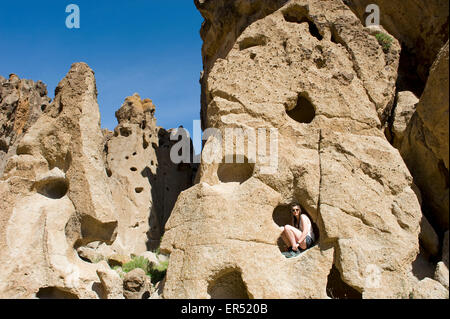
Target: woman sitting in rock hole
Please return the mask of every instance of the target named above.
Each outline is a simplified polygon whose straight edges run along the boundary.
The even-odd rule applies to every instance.
[[[291,224],[283,227],[282,239],[289,248],[288,252],[282,253],[286,258],[290,258],[299,256],[301,252],[305,250],[310,248],[314,243],[315,237],[311,221],[309,217],[305,214],[302,214],[301,206],[297,203],[293,203],[290,207],[291,214]]]

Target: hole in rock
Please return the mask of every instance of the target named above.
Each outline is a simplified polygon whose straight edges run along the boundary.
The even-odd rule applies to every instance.
[[[119,132],[121,136],[126,137],[130,136],[132,132],[131,131],[129,128],[123,127],[119,129]]]
[[[145,135],[143,135],[143,148],[144,150],[148,148],[149,144],[147,140],[146,139]]]
[[[37,298],[42,299],[80,299],[76,295],[72,293],[61,288],[55,287],[48,287],[44,288],[40,288],[36,295]]]
[[[45,111],[47,106],[44,104],[42,105],[41,106],[41,111],[44,112]]]
[[[37,185],[37,192],[42,195],[51,199],[60,199],[64,197],[67,193],[69,188],[68,182],[64,179],[50,179]]]
[[[6,142],[2,139],[0,139],[0,151],[2,151],[6,153],[8,152],[9,147]]]
[[[106,173],[108,177],[111,177],[112,176],[112,172],[111,169],[107,168],[106,169]]]
[[[309,99],[302,95],[299,95],[296,106],[291,110],[287,111],[288,116],[300,123],[303,123],[307,124],[311,123],[314,119],[316,115],[316,111],[314,106],[309,100]]]
[[[235,269],[230,269],[223,271],[216,276],[209,284],[208,289],[208,293],[211,299],[249,299],[248,291],[244,282],[240,271]]]
[[[326,67],[326,60],[322,58],[316,58],[314,61],[316,65],[316,66],[318,69],[322,69],[322,68]]]
[[[236,158],[234,158],[233,163],[225,163],[225,158],[219,165],[217,173],[219,180],[223,183],[237,182],[241,184],[252,177],[254,170],[254,164],[248,162],[247,158],[244,158],[244,163],[236,163]]]
[[[286,225],[290,225],[292,221],[290,207],[289,205],[278,205],[274,210],[272,216],[273,220],[278,226],[283,227]],[[302,214],[306,214],[309,218],[311,222],[315,239],[314,243],[310,249],[319,243],[320,236],[319,229],[315,223],[310,215],[306,211],[302,206],[301,208]],[[289,248],[282,238],[283,234],[278,238],[277,244],[281,252],[285,252]]]
[[[239,48],[241,51],[252,47],[259,46],[263,46],[267,44],[267,40],[266,36],[262,35],[258,35],[251,37],[247,37],[240,41],[239,44]]]
[[[135,187],[135,192],[139,194],[143,192],[144,188],[142,187],[137,187],[136,189]]]
[[[304,23],[308,23],[309,29],[310,34],[316,38],[320,41],[324,38],[323,37],[320,32],[315,23],[309,18],[307,14],[307,10],[305,7],[293,6],[283,13],[285,21],[293,23],[297,23],[299,24]]]
[[[130,170],[134,172],[138,171],[137,170],[137,168],[135,167],[131,167]]]
[[[339,271],[334,264],[328,277],[327,287],[326,288],[327,294],[330,298],[335,299],[362,299],[362,294],[358,291],[344,282],[341,277],[341,275]]]
[[[73,248],[76,250],[81,247],[89,244],[93,242],[103,242],[110,246],[114,242],[117,236],[117,229],[118,223],[117,221],[107,222],[102,222],[94,217],[87,214],[81,214],[81,216],[77,216],[70,219],[65,228],[66,236],[71,232],[75,230],[81,234],[81,238],[78,238],[75,242]]]

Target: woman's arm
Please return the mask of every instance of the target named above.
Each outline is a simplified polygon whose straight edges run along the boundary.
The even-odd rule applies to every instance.
[[[301,215],[300,217],[300,221],[302,224],[302,228],[303,230],[299,240],[298,243],[302,243],[304,241],[310,230],[311,224],[307,222],[305,222],[307,217],[305,215]]]

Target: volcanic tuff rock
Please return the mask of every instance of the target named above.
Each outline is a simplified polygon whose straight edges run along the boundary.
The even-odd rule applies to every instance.
[[[401,91],[403,92],[398,92],[396,100],[395,108],[394,108],[391,120],[391,124],[388,131],[387,130],[387,135],[390,139],[391,143],[397,148],[401,146],[403,139],[405,131],[416,109],[419,99],[412,92],[408,91]]]
[[[374,1],[382,10],[382,26],[365,28],[362,24],[366,0],[194,0],[205,19],[202,28],[204,69],[201,79],[202,92],[201,119],[207,137],[194,186],[190,188],[197,168],[187,163],[175,164],[169,159],[176,131],[156,126],[154,103],[136,94],[125,99],[116,116],[119,123],[113,132],[101,129],[94,72],[84,63],[75,63],[56,89],[52,104],[43,82],[0,77],[0,298],[448,298],[448,43],[438,52],[448,38],[448,1],[401,1]],[[282,254],[287,248],[281,238],[283,226],[290,222],[290,202],[299,201],[312,220],[318,243],[295,259],[286,259]],[[153,288],[143,269],[124,274],[110,269],[131,261],[132,255],[145,257],[153,264],[163,264],[164,256],[148,251],[157,248],[164,233],[161,251],[170,255],[168,275]],[[417,91],[408,92],[413,86],[404,72],[410,61],[424,81],[436,55],[424,93],[417,104]],[[379,32],[396,36],[388,50],[375,39]],[[245,140],[241,149],[237,139],[224,144],[229,129]],[[223,159],[243,157],[243,163],[227,163]],[[257,140],[258,152],[252,155],[249,146]],[[442,262],[432,265],[429,255]]]
[[[337,294],[368,298],[408,296],[418,280],[412,275],[411,266],[418,252],[419,224],[422,216],[419,201],[413,189],[412,177],[398,152],[387,141],[382,130],[392,110],[400,51],[399,43],[395,40],[386,54],[374,36],[379,32],[387,32],[381,28],[365,28],[342,1],[298,1],[276,2],[278,9],[271,13],[274,3],[266,10],[264,1],[237,1],[232,3],[245,3],[251,18],[219,15],[229,5],[221,2],[209,7],[210,1],[196,2],[205,18],[202,30],[204,60],[202,117],[204,128],[217,128],[224,137],[226,128],[265,129],[278,129],[278,154],[276,174],[266,174],[262,162],[251,163],[249,156],[243,164],[226,164],[221,161],[227,155],[246,155],[236,149],[222,148],[217,136],[211,136],[206,143],[203,154],[217,154],[219,161],[211,163],[203,157],[195,187],[181,193],[167,226],[161,249],[171,254],[164,294],[165,298],[202,298],[241,297],[268,298],[322,298]],[[286,260],[281,253],[285,248],[280,242],[281,228],[289,218],[288,204],[293,200],[299,201],[312,218],[319,232],[319,244],[296,259]],[[229,38],[214,40],[221,27],[235,31]],[[213,47],[219,54],[208,54]]]
[[[138,255],[148,250],[156,249],[164,232],[164,226],[171,212],[179,193],[192,185],[192,169],[191,165],[173,164],[170,158],[170,148],[176,141],[171,140],[170,132],[156,126],[156,120],[154,116],[155,107],[150,99],[141,100],[140,95],[136,94],[127,98],[122,106],[116,113],[119,124],[112,133],[106,133],[106,165],[115,206],[119,209],[119,232],[118,237],[113,246],[124,255],[126,252]]]
[[[42,113],[50,103],[50,98],[47,97],[47,89],[44,83],[40,81],[34,82],[30,80],[19,79],[17,75],[11,74],[8,80],[0,76],[0,170],[0,176],[2,175],[7,158],[15,154],[17,143],[21,136],[26,132]]]
[[[409,80],[415,69],[421,80],[425,83],[428,76],[428,72],[436,57],[442,47],[448,40],[449,28],[448,24],[449,6],[449,1],[445,0],[433,0],[427,1],[414,0],[343,0],[347,5],[354,10],[364,24],[369,13],[365,13],[368,5],[375,4],[379,6],[380,10],[380,22],[386,30],[401,42],[404,50],[403,58],[405,58],[406,76],[405,80]]]
[[[114,133],[105,138],[100,127],[100,118],[94,73],[85,63],[75,63],[55,91],[55,99],[50,105],[40,108],[47,100],[43,84],[37,85],[39,96],[34,90],[31,82],[22,82],[13,77],[8,81],[2,80],[2,105],[17,107],[20,96],[16,91],[27,86],[31,97],[21,95],[32,102],[23,106],[23,114],[39,114],[27,117],[11,113],[11,124],[14,128],[19,125],[22,129],[3,131],[1,137],[9,138],[8,145],[16,145],[5,160],[4,170],[0,184],[0,297],[8,298],[115,298],[121,295],[117,276],[111,273],[110,265],[104,261],[120,255],[129,258],[130,254],[144,253],[148,249],[149,239],[159,241],[164,225],[164,220],[170,212],[169,203],[178,195],[176,187],[152,201],[153,192],[151,183],[159,183],[166,187],[165,178],[171,179],[172,185],[182,179],[177,187],[189,187],[192,179],[190,166],[179,171],[177,166],[162,170],[168,176],[152,181],[152,174],[158,175],[158,163],[163,166],[170,159],[159,154],[168,154],[166,149],[162,150],[161,139],[157,134],[165,131],[157,126],[153,115],[155,108],[150,100],[141,100],[138,95],[127,98],[123,106],[117,113],[119,124]],[[158,238],[154,238],[149,226],[156,224]],[[164,201],[161,212],[155,205],[160,198]],[[15,89],[7,91],[13,84]],[[15,93],[19,98],[11,98]]]
[[[67,295],[84,298],[96,298],[96,294],[92,289],[92,284],[99,280],[96,271],[99,266],[83,262],[76,253],[75,248],[93,241],[113,242],[117,234],[117,220],[102,158],[103,140],[100,128],[100,117],[96,98],[97,94],[94,73],[86,64],[79,63],[73,65],[66,77],[61,81],[55,91],[55,99],[18,143],[17,152],[7,162],[0,186],[0,192],[3,200],[0,204],[2,215],[0,237],[0,257],[1,265],[0,296],[7,298],[54,297]]]
[[[404,138],[400,150],[401,154],[412,174],[415,182],[421,190],[425,206],[431,223],[442,232],[448,230],[449,226],[449,92],[449,42],[443,47],[431,69],[425,90],[404,134]]]

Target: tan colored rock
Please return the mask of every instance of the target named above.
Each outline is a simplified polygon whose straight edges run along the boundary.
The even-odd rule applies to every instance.
[[[95,80],[93,71],[85,63],[78,63],[73,65],[66,77],[59,83],[54,100],[45,110],[18,142],[16,155],[11,156],[7,161],[0,185],[1,202],[0,239],[0,297],[7,298],[97,298],[100,296],[92,289],[93,284],[99,281],[96,272],[103,264],[91,264],[84,261],[77,255],[76,249],[92,241],[113,242],[116,235],[117,221],[102,157],[103,139],[101,132]]]
[[[392,120],[392,124],[390,128],[390,132],[392,143],[396,148],[400,148],[402,143],[405,131],[416,109],[419,99],[412,92],[408,91],[404,91],[397,94],[397,100]]]
[[[449,176],[449,122],[448,118],[449,108],[449,77],[448,52],[449,48],[448,43],[443,47],[431,69],[429,78],[426,87],[415,112],[407,128],[400,152],[413,176],[415,184],[420,188],[424,202],[428,208],[430,216],[435,220],[434,225],[441,231],[447,230],[449,225],[449,190],[448,186]]]
[[[151,284],[150,279],[141,268],[136,268],[125,275],[123,282],[123,290],[124,290],[123,294],[126,299],[149,299],[152,293],[152,288]]]
[[[380,22],[383,27],[403,44],[408,55],[412,55],[413,61],[422,80],[426,81],[429,69],[433,63],[439,51],[448,39],[449,32],[448,21],[449,3],[445,0],[438,0],[425,2],[420,0],[397,1],[385,0],[345,0],[344,2],[352,8],[364,24],[368,15],[366,9],[368,5],[377,4],[380,10]]]
[[[444,288],[440,283],[434,280],[429,278],[425,278],[416,285],[411,293],[411,299],[449,299],[449,293],[448,289]]]
[[[104,281],[109,274],[103,270],[107,259],[111,265],[122,265],[130,260],[129,256],[156,248],[164,231],[164,226],[179,192],[192,184],[192,169],[190,165],[174,165],[169,160],[170,147],[174,142],[170,141],[170,133],[157,126],[154,116],[155,107],[149,98],[142,100],[137,94],[128,98],[117,114],[119,124],[114,133],[101,129],[94,72],[84,63],[75,63],[57,88],[54,101],[50,105],[38,104],[47,101],[43,84],[24,80],[12,75],[8,81],[2,78],[1,101],[3,109],[26,110],[10,114],[11,122],[2,127],[0,138],[8,153],[1,162],[0,192],[2,199],[0,206],[0,259],[3,263],[0,273],[0,298],[103,298],[116,294],[99,281],[97,271],[101,268]],[[19,107],[22,99],[31,103]]]
[[[11,74],[9,80],[2,77],[0,81],[0,108],[3,112],[0,112],[0,176],[3,174],[4,168],[8,158],[15,154],[18,142],[23,135],[39,117],[50,103],[50,98],[47,97],[47,89],[44,83],[40,81],[34,82],[30,80],[19,79],[17,75]]]
[[[112,267],[118,266],[122,266],[132,260],[130,256],[126,255],[114,254],[108,258],[108,264]]]
[[[150,265],[153,264],[159,264],[159,260],[157,256],[154,252],[148,251],[141,254],[140,255],[140,256],[145,258],[149,261]]]
[[[260,6],[241,33],[235,33],[222,42],[212,34],[222,34],[211,26],[226,25],[225,29],[240,29],[240,17],[218,15],[226,6],[219,4],[213,9],[200,8],[206,19],[203,29],[205,70],[203,77],[203,127],[217,129],[225,136],[227,128],[276,128],[278,132],[278,156],[275,173],[267,173],[264,162],[223,164],[224,155],[246,155],[234,149],[221,146],[217,137],[210,137],[206,143],[195,186],[181,193],[167,225],[161,250],[171,256],[164,289],[164,298],[327,298],[327,285],[333,264],[345,285],[364,298],[385,298],[408,294],[415,282],[409,270],[419,250],[418,240],[421,212],[418,199],[412,188],[412,179],[398,152],[386,140],[382,128],[393,105],[400,46],[395,40],[389,53],[384,53],[374,35],[377,31],[364,28],[350,10],[340,1],[292,1],[272,13],[267,13],[264,2],[254,1]],[[300,202],[319,230],[320,244],[295,259],[286,259],[281,253],[280,239],[283,214],[290,214],[286,207],[293,199]],[[205,55],[205,48],[221,48],[219,56]],[[219,163],[207,162],[207,154],[217,154]]]
[[[97,270],[97,274],[100,279],[105,295],[105,299],[124,299],[123,290],[123,281],[117,272],[109,269],[110,270]]]
[[[448,267],[443,263],[445,262],[439,262],[436,267],[434,279],[440,283],[448,290],[449,288],[449,271]]]
[[[170,140],[170,134],[162,128],[157,126],[154,115],[155,107],[149,99],[141,100],[140,95],[136,94],[127,98],[116,114],[119,124],[115,129],[113,134],[104,131],[106,141],[105,146],[108,181],[111,188],[113,201],[119,212],[118,235],[112,247],[121,254],[133,254],[138,255],[149,250],[157,249],[164,231],[164,226],[170,214],[174,204],[180,192],[192,185],[192,170],[191,165],[175,165],[170,159],[170,147],[175,143]]]

